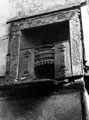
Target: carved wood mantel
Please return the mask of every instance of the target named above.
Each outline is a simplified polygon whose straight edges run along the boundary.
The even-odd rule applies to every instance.
[[[11,32],[13,31],[17,31],[26,29],[40,26],[49,24],[56,23],[64,21],[69,20],[74,16],[77,14],[79,14],[79,9],[75,9],[77,10],[72,10],[64,11],[60,12],[52,13],[45,15],[34,17],[20,20],[16,21],[18,20],[12,22],[11,25],[11,30],[10,28]]]
[[[18,80],[18,74],[19,60],[20,48],[20,44],[22,33],[21,31],[27,29],[40,26],[46,25],[54,23],[57,23],[65,21],[69,21],[70,37],[69,43],[70,45],[70,50],[71,58],[72,66],[71,64],[72,70],[72,76],[81,75],[82,73],[82,54],[81,37],[81,33],[80,16],[80,11],[77,7],[77,9],[67,10],[65,11],[55,12],[43,15],[36,16],[14,21],[11,22],[10,33],[9,48],[8,57],[7,66],[7,70],[8,74],[7,75],[7,80],[5,81],[10,81],[8,82],[13,83]]]

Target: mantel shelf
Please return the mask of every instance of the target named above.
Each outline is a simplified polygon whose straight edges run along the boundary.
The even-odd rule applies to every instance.
[[[46,91],[46,88],[53,89],[57,87],[61,90],[65,89],[68,90],[69,89],[70,90],[74,89],[77,90],[82,89],[84,85],[83,81],[80,80],[82,79],[78,79],[74,82],[69,82],[68,79],[57,81],[59,80],[47,79],[41,79],[39,80],[38,78],[38,80],[23,82],[22,83],[20,82],[10,84],[0,85],[0,91],[12,91],[12,92],[16,90],[19,90],[30,89],[30,93],[33,88],[35,92],[35,89],[39,91],[38,89],[42,90],[45,89]]]
[[[27,87],[36,86],[41,85],[39,86],[44,85],[45,86],[46,85],[50,85],[54,84],[54,80],[50,79],[40,79],[42,80],[37,79],[35,80],[31,80],[27,81],[29,80],[25,81],[19,81],[12,83],[9,84],[7,83],[3,85],[2,83],[0,86],[0,90],[11,90],[19,88],[23,88]]]

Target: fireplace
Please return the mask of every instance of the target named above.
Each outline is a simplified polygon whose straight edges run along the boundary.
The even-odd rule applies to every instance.
[[[75,76],[79,76],[83,74],[83,68],[82,63],[83,65],[82,52],[81,32],[80,19],[80,14],[78,8],[73,10],[55,11],[55,12],[42,15],[34,16],[22,19],[11,21],[11,25],[10,30],[11,31],[9,45],[8,53],[7,66],[7,74],[6,81],[12,82],[12,84],[15,80],[18,81],[32,81],[42,79],[40,80],[47,79],[55,79],[57,80],[64,79]]]
[[[20,53],[22,53],[21,56],[20,60],[19,60],[21,64],[19,67],[19,74],[20,78],[26,77],[28,76],[32,77],[34,76],[35,78],[40,79],[51,79],[60,78],[60,76],[65,76],[65,71],[67,71],[68,70],[67,65],[67,58],[70,54],[70,50],[68,51],[69,48],[66,47],[69,47],[69,21],[64,21],[66,22],[61,22],[56,24],[52,24],[44,26],[34,28],[30,29],[29,29],[22,31],[22,34],[20,46]],[[60,69],[59,74],[58,76],[57,73],[57,64],[60,64],[58,69]],[[57,58],[58,56],[56,50],[57,49],[59,49],[59,58]],[[57,62],[57,59],[59,59],[59,62]],[[31,75],[31,69],[33,73],[32,72],[32,76]],[[59,44],[59,48],[57,48],[58,46]],[[67,56],[67,52],[69,52],[68,54]],[[68,43],[68,46],[65,45],[67,45]],[[70,57],[69,60],[70,62]]]

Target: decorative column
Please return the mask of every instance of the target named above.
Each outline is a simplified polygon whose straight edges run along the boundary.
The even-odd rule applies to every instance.
[[[84,74],[83,73],[83,58],[81,57],[83,57],[82,53],[82,49],[81,34],[81,30],[80,21],[79,14],[77,11],[76,14],[71,18],[69,22],[70,26],[70,37],[71,51],[72,64],[72,68],[73,76],[80,75]]]
[[[19,57],[20,42],[21,31],[13,31],[15,32],[11,32],[9,43],[8,59],[7,62],[7,77],[6,82],[7,80],[8,84],[16,82],[14,81],[18,79],[18,71]]]

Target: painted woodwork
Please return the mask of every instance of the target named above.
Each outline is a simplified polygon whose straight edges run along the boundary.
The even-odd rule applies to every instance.
[[[19,68],[18,75],[20,80],[26,79],[26,77],[30,77],[28,78],[30,79],[34,77],[34,49],[27,49],[25,50],[20,50],[19,61]]]
[[[63,77],[68,77],[72,75],[71,68],[71,64],[70,51],[69,40],[68,42],[64,42],[55,44],[55,54],[54,52],[55,56],[55,77],[58,78],[63,78],[61,77],[65,78]]]

